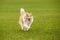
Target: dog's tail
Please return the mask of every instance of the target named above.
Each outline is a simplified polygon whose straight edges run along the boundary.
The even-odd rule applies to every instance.
[[[21,7],[20,12],[21,14],[25,14],[25,10],[22,8]]]

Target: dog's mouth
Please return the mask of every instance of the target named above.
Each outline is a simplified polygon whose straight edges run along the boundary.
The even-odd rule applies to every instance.
[[[31,21],[31,18],[29,18],[25,20],[27,22]]]
[[[29,17],[28,21],[32,20],[30,19]]]

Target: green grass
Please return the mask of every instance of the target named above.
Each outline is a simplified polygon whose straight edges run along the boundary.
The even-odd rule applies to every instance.
[[[0,40],[60,40],[60,0],[0,0]],[[21,30],[21,28],[19,24],[18,23],[19,18],[20,14],[19,9],[20,11],[21,6],[22,7],[27,11],[33,12],[32,13],[34,17],[34,21],[29,31],[25,31],[27,32]]]

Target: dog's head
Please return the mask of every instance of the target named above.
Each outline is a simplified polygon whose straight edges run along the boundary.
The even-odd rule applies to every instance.
[[[27,21],[31,21],[32,17],[33,17],[32,14],[33,13],[27,12],[25,18]]]

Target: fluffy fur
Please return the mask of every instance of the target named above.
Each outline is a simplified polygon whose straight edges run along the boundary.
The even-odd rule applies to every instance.
[[[21,7],[20,12],[19,23],[21,25],[21,29],[25,31],[27,30],[28,31],[29,30],[31,25],[33,21],[33,18],[32,13],[28,12],[24,12],[26,11],[22,8]]]

